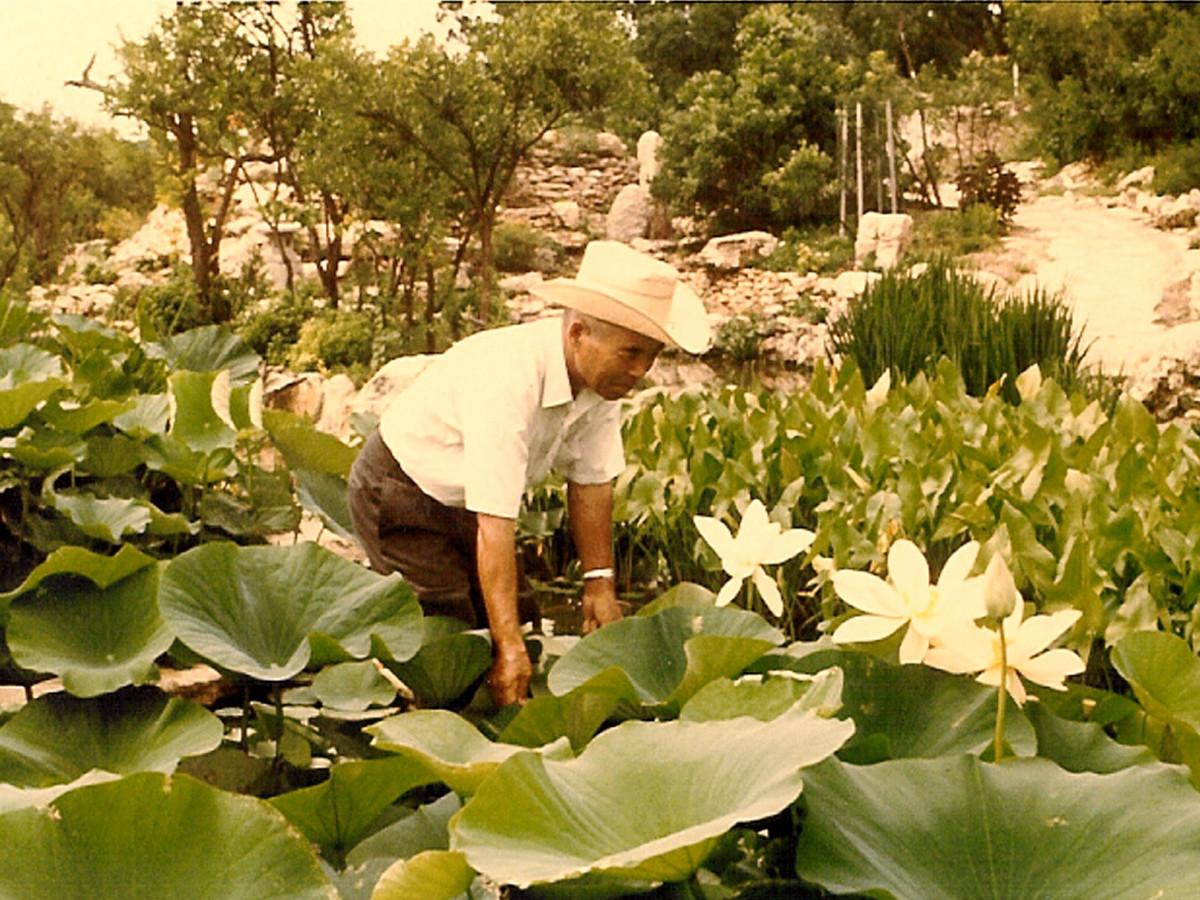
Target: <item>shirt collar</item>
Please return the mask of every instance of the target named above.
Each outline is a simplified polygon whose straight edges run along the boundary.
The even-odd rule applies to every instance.
[[[562,340],[561,321],[556,318],[547,320],[556,327],[546,327],[544,350],[546,362],[541,404],[542,408],[549,408],[569,403],[574,399],[571,389]]]

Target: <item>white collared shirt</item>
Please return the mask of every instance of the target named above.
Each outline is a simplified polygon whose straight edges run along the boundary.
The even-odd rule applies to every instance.
[[[595,484],[610,481],[623,471],[625,464],[620,432],[620,402],[604,400],[587,387],[573,398],[563,352],[561,318],[552,318],[478,333],[459,342],[431,363],[386,409],[380,421],[381,437],[406,473],[429,495],[447,505],[507,518],[517,517],[523,492],[553,470],[578,484]]]

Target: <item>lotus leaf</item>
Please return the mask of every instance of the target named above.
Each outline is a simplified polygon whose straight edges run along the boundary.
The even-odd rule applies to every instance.
[[[490,641],[481,633],[466,633],[466,624],[446,617],[425,617],[423,643],[417,654],[410,659],[401,663],[389,662],[384,664],[427,706],[443,706],[451,704],[478,683],[491,666],[492,654]]]
[[[104,423],[110,422],[116,417],[131,410],[135,404],[131,398],[126,400],[94,400],[84,404],[66,408],[60,404],[49,404],[42,411],[42,416],[46,422],[58,429],[78,435],[82,435]]]
[[[337,895],[320,868],[311,846],[291,830],[282,815],[258,799],[225,793],[185,776],[142,773],[109,783],[80,788],[58,798],[47,810],[24,809],[0,816],[0,896],[17,900],[58,900],[87,897],[91,900],[124,900],[153,897],[157,900],[193,900],[198,897],[226,900],[337,900]]]
[[[746,718],[707,722],[627,722],[598,735],[577,759],[559,760],[532,753],[517,754],[493,772],[450,823],[451,849],[461,852],[473,868],[499,882],[518,886],[561,881],[590,873],[651,881],[685,881],[701,866],[717,839],[736,824],[773,815],[794,802],[804,785],[800,770],[833,754],[853,732],[853,723],[821,718],[797,708],[767,722]]]
[[[420,853],[408,860],[399,860],[381,875],[370,900],[408,900],[419,897],[423,900],[453,900],[466,894],[477,876],[460,853],[443,850],[429,850]]]
[[[0,814],[30,807],[45,807],[56,798],[67,792],[77,788],[119,779],[120,775],[99,770],[94,770],[70,782],[42,788],[23,788],[8,784],[0,784]]]
[[[397,575],[382,577],[311,542],[279,547],[241,547],[225,542],[213,542],[187,551],[167,564],[160,583],[159,602],[163,617],[185,646],[225,669],[265,681],[286,681],[311,664],[318,665],[381,654],[406,660],[420,648],[421,612],[411,588]]]
[[[548,695],[537,696],[526,703],[505,727],[500,736],[503,741],[528,747],[539,747],[566,736],[576,753],[582,749],[606,721],[612,718],[630,718],[640,711],[640,696],[623,670],[611,667],[602,671],[583,684],[560,696]]]
[[[85,701],[65,694],[49,694],[31,701],[0,728],[0,780],[17,786],[42,787],[69,782],[95,769],[121,774],[143,771],[171,772],[182,757],[208,753],[220,744],[223,732],[220,721],[201,706],[181,699],[171,698],[154,688],[128,689]]]
[[[997,765],[964,756],[929,760],[897,760],[861,767],[830,761],[808,771],[805,792],[807,813],[797,852],[797,874],[835,893],[862,893],[899,900],[961,900],[965,897],[1016,900],[1032,897],[1086,897],[1090,900],[1188,900],[1200,895],[1200,798],[1180,771],[1160,765],[1137,766],[1110,774],[1072,774],[1045,759],[1011,759]]]
[[[54,551],[26,577],[19,586],[6,594],[0,595],[0,599],[11,599],[35,588],[47,577],[60,574],[75,574],[86,578],[102,589],[109,587],[133,573],[155,563],[153,559],[130,545],[122,545],[115,555],[109,556],[96,553],[81,547],[65,546]]]
[[[212,372],[227,370],[233,383],[237,385],[248,384],[258,377],[261,359],[241,337],[221,326],[206,325],[167,338],[159,342],[147,345],[147,353],[165,359],[173,371]]]
[[[1200,733],[1200,660],[1184,640],[1172,634],[1159,631],[1138,631],[1127,635],[1112,650],[1110,659],[1122,676],[1131,684],[1138,699],[1149,713],[1164,721],[1183,726]]]
[[[383,759],[341,763],[331,769],[328,780],[318,785],[280,795],[271,801],[326,857],[340,867],[347,853],[366,836],[388,807],[411,789],[432,782],[434,778],[427,767],[403,756]]]
[[[170,399],[167,393],[138,395],[134,400],[134,404],[130,410],[114,417],[113,422],[115,427],[128,434],[143,438],[166,432],[170,419]]]
[[[823,715],[834,715],[840,708],[844,676],[839,668],[826,669],[811,678],[797,679],[784,675],[737,683],[729,679],[718,679],[707,684],[684,705],[680,712],[680,719],[691,721],[709,721],[748,716],[764,721],[769,721],[796,706]]]
[[[524,747],[494,742],[487,738],[471,723],[454,713],[442,710],[413,710],[364,729],[374,736],[373,746],[403,755],[424,765],[439,780],[461,794],[471,794],[504,761],[517,754],[530,752]],[[565,747],[552,745],[546,752],[557,753],[569,752]]]
[[[64,386],[64,382],[57,378],[48,378],[36,381],[28,381],[5,387],[4,382],[8,375],[0,379],[0,430],[12,429],[19,425],[43,402]]]
[[[299,468],[294,470],[297,486],[297,496],[303,507],[321,518],[327,528],[345,539],[358,542],[349,513],[348,490],[345,478],[336,474]]]
[[[993,743],[997,695],[996,689],[921,665],[897,666],[862,651],[818,651],[798,658],[771,654],[751,668],[764,671],[786,669],[813,674],[834,665],[844,670],[843,713],[854,719],[857,729],[854,737],[839,756],[861,762],[872,762],[893,758],[932,757],[964,753],[983,754]],[[1036,748],[1036,738],[1027,717],[1009,700],[1005,738],[1015,754],[1032,755]]]
[[[147,467],[159,471],[186,486],[204,486],[233,477],[237,470],[236,460],[230,448],[222,448],[210,453],[193,448],[183,440],[171,434],[154,435],[144,446]]]
[[[102,478],[126,474],[132,471],[145,460],[141,442],[132,439],[120,434],[109,435],[98,434],[87,437],[84,466],[91,475]]]
[[[328,473],[346,479],[359,451],[346,445],[331,434],[318,430],[310,419],[284,410],[264,409],[263,414],[264,424],[276,448],[281,452],[289,469]]]
[[[1154,754],[1144,746],[1127,746],[1111,739],[1100,725],[1090,722],[1078,722],[1067,720],[1053,714],[1042,703],[1028,704],[1026,712],[1036,731],[1039,757],[1049,758],[1068,771],[1106,773],[1154,761]]]
[[[47,479],[42,499],[52,508],[69,519],[88,537],[116,545],[127,535],[144,533],[150,525],[152,518],[151,505],[140,500],[121,498],[102,498],[86,492],[55,492],[50,489],[50,479]]]
[[[616,667],[624,671],[644,703],[677,708],[709,680],[737,675],[766,652],[783,641],[783,635],[756,614],[737,609],[680,606],[668,608],[648,618],[627,618],[591,633],[571,649],[550,671],[549,686],[553,693],[563,695],[608,668]]]
[[[447,850],[449,840],[447,826],[449,819],[461,806],[456,794],[449,792],[434,802],[423,806],[367,838],[355,847],[347,857],[346,867],[340,871],[327,873],[345,900],[370,900],[375,886],[383,872],[392,867],[398,859],[408,859],[426,850]]]
[[[323,668],[315,677],[311,689],[315,698],[324,706],[347,711],[362,711],[371,706],[387,706],[396,698],[396,690],[389,681],[382,676],[371,660],[342,663]]]
[[[157,608],[158,567],[150,564],[102,588],[83,578],[64,575],[47,576],[11,604],[7,638],[14,661],[27,669],[60,675],[65,689],[78,697],[93,697],[130,684],[138,685],[157,680],[156,658],[168,650],[174,638]]]
[[[222,388],[228,390],[228,375],[224,373],[179,371],[169,377],[169,393],[171,400],[171,419],[169,433],[191,449],[205,453],[233,448],[237,433],[220,415],[215,401]]]

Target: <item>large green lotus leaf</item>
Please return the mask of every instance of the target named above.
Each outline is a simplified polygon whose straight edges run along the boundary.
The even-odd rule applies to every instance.
[[[69,782],[41,788],[32,788],[20,787],[5,783],[0,783],[0,814],[30,807],[45,807],[62,794],[80,787],[116,780],[123,776],[99,770],[94,770]]]
[[[465,624],[445,617],[426,617],[424,622],[423,645],[416,655],[404,662],[385,662],[389,669],[427,706],[446,706],[463,696],[471,687],[475,686],[491,666],[492,654],[490,641],[481,633],[467,633]]]
[[[0,439],[0,453],[5,457],[13,460],[26,470],[26,475],[31,473],[46,474],[80,464],[86,458],[87,444],[76,435],[40,427],[36,428],[26,425],[16,437]]]
[[[143,534],[149,527],[152,520],[152,505],[140,500],[123,498],[102,498],[83,491],[64,493],[59,493],[46,489],[42,495],[47,504],[69,519],[87,536],[114,545],[120,543],[124,536],[132,534]]]
[[[293,473],[296,479],[298,500],[304,508],[320,518],[328,529],[342,537],[357,543],[357,539],[350,516],[347,481],[342,476],[327,472],[314,471],[306,469],[295,469]]]
[[[184,485],[193,486],[205,486],[234,476],[238,470],[236,460],[230,448],[222,448],[212,453],[194,448],[185,441],[171,434],[153,436],[143,447],[148,468],[161,472]]]
[[[186,647],[226,669],[269,682],[289,679],[311,662],[316,666],[384,651],[395,659],[407,659],[419,649],[421,638],[421,611],[411,588],[397,575],[380,576],[311,542],[288,546],[242,547],[226,542],[212,542],[188,551],[169,562],[160,581],[159,604],[164,619]],[[345,655],[340,660],[331,655],[334,649]]]
[[[145,394],[137,396],[131,409],[114,417],[113,423],[116,428],[135,437],[142,438],[165,433],[170,422],[170,399],[167,393]]]
[[[93,400],[82,405],[64,406],[60,403],[48,405],[41,413],[46,422],[58,429],[78,435],[82,435],[101,424],[110,422],[116,417],[131,410],[135,404],[131,398],[124,400]]]
[[[310,418],[283,410],[263,409],[263,422],[275,446],[283,456],[289,469],[328,473],[346,479],[359,451],[347,445],[331,434],[318,430]]]
[[[145,566],[102,589],[83,578],[61,575],[43,579],[36,590],[25,593],[10,605],[7,638],[14,661],[27,669],[60,675],[65,689],[78,697],[93,697],[130,684],[138,685],[157,680],[156,658],[170,648],[174,636],[160,615],[157,603],[158,566]]]
[[[348,852],[366,836],[387,808],[412,788],[429,783],[435,779],[426,766],[411,759],[398,756],[382,759],[340,763],[331,769],[327,780],[321,784],[277,796],[270,801],[311,841],[318,846],[325,857],[340,865]]]
[[[1117,771],[1132,766],[1155,761],[1156,757],[1147,746],[1127,746],[1112,739],[1099,724],[1067,720],[1053,714],[1041,703],[1031,703],[1026,706],[1026,714],[1034,727],[1037,738],[1037,755],[1052,760],[1068,771],[1105,773]]]
[[[0,600],[11,599],[36,588],[43,579],[53,575],[72,574],[88,579],[100,588],[107,588],[137,571],[153,564],[155,560],[131,545],[121,545],[117,553],[111,556],[95,553],[82,547],[64,546],[51,553],[42,563],[35,567],[20,585],[6,594],[0,594]]]
[[[225,793],[188,777],[143,773],[105,784],[81,788],[59,797],[47,810],[26,809],[0,816],[0,896],[14,900],[65,900],[71,898],[102,900],[219,898],[223,900],[337,900],[337,894],[321,870],[312,847],[291,829],[281,814],[256,798]]]
[[[613,665],[625,671],[644,703],[678,707],[709,680],[737,675],[767,651],[783,642],[783,635],[756,614],[737,609],[682,606],[667,608],[648,618],[626,618],[588,635],[556,663],[549,676],[549,689],[555,694],[563,695]]]
[[[170,434],[190,448],[207,454],[216,450],[233,448],[236,440],[236,431],[219,414],[214,405],[214,393],[219,391],[222,385],[228,387],[227,376],[225,381],[219,380],[221,373],[178,371],[169,377],[169,390],[172,406]]]
[[[18,786],[41,787],[69,782],[95,769],[121,774],[143,771],[171,771],[182,757],[208,753],[220,744],[224,730],[218,718],[194,702],[171,698],[154,688],[129,689],[86,700],[59,693],[46,695],[30,702],[0,728],[0,780]]]
[[[582,750],[604,723],[611,718],[632,718],[640,709],[640,697],[625,671],[611,666],[562,696],[542,695],[529,700],[505,727],[500,736],[502,741],[528,747],[540,747],[566,736],[575,752]]]
[[[856,734],[839,756],[862,763],[888,759],[984,753],[993,743],[998,692],[973,680],[919,665],[896,666],[863,651],[820,650],[797,658],[783,654],[771,654],[751,668],[758,670],[789,670],[812,674],[836,665],[844,671],[843,711],[856,722]],[[1031,724],[1018,707],[1009,700],[1005,737],[1014,754],[1034,755],[1037,740]]]
[[[410,859],[398,861],[382,874],[371,896],[371,900],[412,900],[419,897],[423,900],[454,900],[467,894],[477,874],[469,865],[461,853],[444,850],[428,850],[420,853]]]
[[[233,384],[238,385],[253,382],[258,376],[261,359],[240,336],[221,326],[208,325],[199,327],[148,345],[146,349],[149,354],[165,359],[173,371],[209,372],[228,370]]]
[[[455,713],[443,710],[413,710],[368,727],[364,730],[373,735],[372,746],[399,754],[416,761],[427,768],[439,781],[461,794],[471,794],[502,763],[516,754],[531,752],[527,748],[490,741],[472,724]],[[570,753],[565,747],[553,746],[545,752]]]
[[[1200,733],[1200,660],[1184,640],[1172,634],[1159,631],[1136,631],[1126,636],[1111,649],[1111,661],[1118,671],[1130,684],[1146,711],[1164,721],[1185,726]]]
[[[341,663],[324,668],[315,676],[311,689],[313,696],[325,707],[347,711],[363,711],[372,706],[388,706],[396,697],[396,688],[379,671],[372,660]]]
[[[899,900],[1026,900],[1033,897],[1099,900],[1190,900],[1200,895],[1200,798],[1180,771],[1158,765],[1136,766],[1112,774],[1069,773],[1044,758],[1011,759],[997,765],[964,756],[929,760],[899,760],[861,767],[831,761],[809,771],[805,782],[807,812],[797,851],[797,874],[835,893],[862,893]]]
[[[664,609],[677,606],[702,606],[706,607],[715,605],[716,593],[703,586],[690,582],[682,582],[675,585],[638,610],[636,614],[640,617],[648,617],[656,614]]]
[[[680,711],[680,718],[689,721],[712,721],[748,716],[764,721],[773,719],[796,706],[827,716],[835,714],[841,707],[841,697],[843,686],[843,673],[838,667],[822,671],[814,676],[794,678],[783,675],[770,676],[764,679],[735,682],[730,679],[718,679],[706,685],[689,700]]]
[[[11,429],[22,423],[37,407],[64,386],[64,382],[56,377],[43,380],[21,383],[8,387],[0,387],[0,430]]]
[[[518,754],[497,768],[450,823],[451,849],[462,852],[472,867],[500,883],[520,885],[561,881],[590,873],[652,881],[685,881],[701,866],[717,839],[736,824],[773,815],[795,801],[803,786],[801,769],[832,755],[853,732],[853,723],[823,718],[797,708],[768,722],[745,718],[706,722],[627,722],[599,734],[576,759],[561,760],[531,753]]]
[[[141,442],[119,434],[108,435],[98,434],[88,437],[85,446],[86,450],[83,465],[92,476],[104,478],[127,474],[144,462],[145,458]]]

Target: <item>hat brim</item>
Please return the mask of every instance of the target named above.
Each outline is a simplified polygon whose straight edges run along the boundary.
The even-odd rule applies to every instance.
[[[700,354],[709,349],[712,337],[707,313],[699,296],[686,284],[680,281],[675,284],[667,318],[659,322],[603,291],[588,286],[585,282],[569,278],[557,278],[531,288],[530,292],[543,299],[645,335],[693,354]]]

